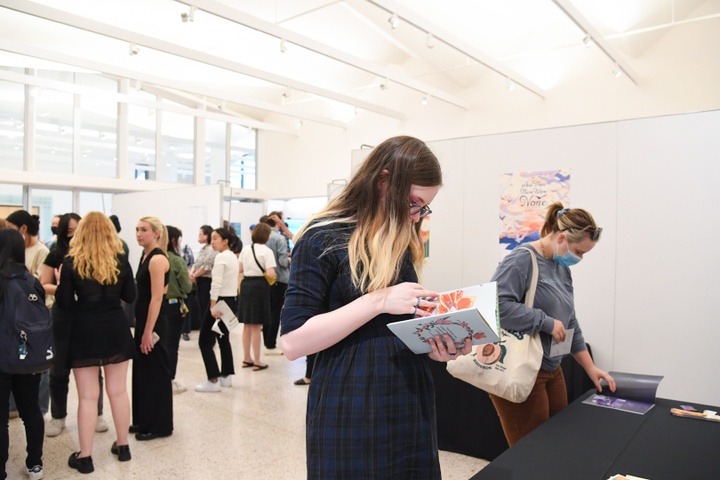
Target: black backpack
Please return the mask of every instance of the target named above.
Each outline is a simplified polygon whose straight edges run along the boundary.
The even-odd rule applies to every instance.
[[[50,312],[45,304],[45,295],[42,287],[33,275],[26,271],[7,275],[3,274],[2,282],[3,290],[0,302],[0,371],[10,374],[28,374],[41,372],[49,369],[52,364],[54,355],[54,342]]]

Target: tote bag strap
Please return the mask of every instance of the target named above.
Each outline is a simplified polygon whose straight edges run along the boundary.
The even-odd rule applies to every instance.
[[[525,305],[529,308],[533,308],[534,300],[538,281],[539,273],[536,256],[533,250],[527,247],[517,247],[519,248],[528,251],[531,257],[532,269],[532,275],[531,282],[526,292],[525,299]]]

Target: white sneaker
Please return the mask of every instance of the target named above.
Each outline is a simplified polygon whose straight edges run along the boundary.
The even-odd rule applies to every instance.
[[[95,431],[99,433],[105,432],[108,431],[108,426],[106,422],[102,416],[98,416]]]
[[[35,466],[31,468],[26,468],[25,470],[30,480],[38,480],[42,479],[44,475],[43,468],[42,466],[38,465]]]
[[[203,383],[199,384],[194,387],[194,390],[198,392],[209,392],[207,393],[220,392],[221,390],[221,386],[220,382],[214,382],[208,380]]]
[[[48,424],[45,433],[47,437],[54,437],[60,435],[65,426],[65,419],[58,419],[52,418]]]
[[[232,379],[230,376],[224,377],[220,376],[222,377],[219,377],[219,382],[222,387],[232,387]]]
[[[184,386],[179,384],[175,381],[173,379],[172,384],[172,386],[173,394],[177,394],[185,392],[188,389]]]

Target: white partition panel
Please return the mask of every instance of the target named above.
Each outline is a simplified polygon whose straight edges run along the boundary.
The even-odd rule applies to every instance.
[[[620,370],[665,375],[659,390],[660,396],[720,405],[720,382],[716,381],[715,370],[720,364],[720,348],[718,344],[719,319],[717,279],[720,268],[720,253],[711,241],[720,237],[716,188],[720,179],[720,111],[622,122],[619,128],[618,220],[615,351],[615,367]]]
[[[127,243],[130,249],[130,262],[134,270],[136,270],[142,251],[135,238],[135,227],[139,219],[145,216],[154,216],[167,225],[174,225],[183,231],[183,242],[188,244],[196,253],[200,246],[197,240],[199,227],[206,224],[216,227],[221,225],[222,217],[222,185],[217,185],[186,187],[154,191],[117,194],[113,196],[113,213],[118,216],[122,227],[120,235]]]

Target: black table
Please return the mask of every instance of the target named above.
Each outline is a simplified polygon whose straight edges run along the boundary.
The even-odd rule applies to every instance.
[[[720,478],[720,424],[712,422],[672,416],[669,409],[684,404],[690,404],[700,411],[707,409],[716,410],[720,408],[658,398],[655,407],[643,416],[585,404],[583,400],[596,392],[591,390],[509,449],[471,478],[471,480],[525,480],[562,479],[605,480],[615,474],[629,474],[653,480],[708,480]]]

